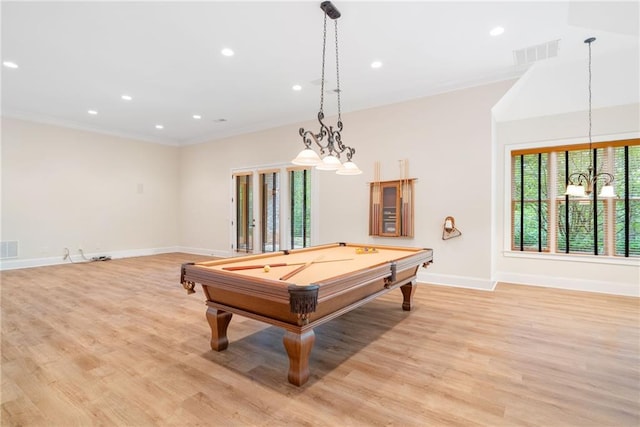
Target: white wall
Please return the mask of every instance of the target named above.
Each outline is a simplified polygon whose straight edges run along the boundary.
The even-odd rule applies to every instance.
[[[9,268],[57,263],[62,260],[63,248],[69,248],[74,260],[81,260],[78,249],[82,248],[86,255],[105,254],[120,256],[151,253],[175,246],[178,240],[177,206],[179,183],[177,156],[178,148],[8,118],[2,118],[2,205],[1,240],[19,242],[19,258],[2,260],[2,268]]]
[[[319,173],[320,210],[318,243],[342,241],[416,246],[434,248],[435,263],[420,275],[423,281],[491,289],[493,285],[491,274],[491,109],[514,82],[507,81],[347,114],[343,114],[343,141],[357,150],[354,160],[365,173],[358,176],[339,176],[331,172]],[[289,162],[303,147],[298,132],[299,127],[317,130],[317,120],[185,147],[180,152],[181,191],[179,204],[180,212],[181,246],[187,250],[221,255],[230,253],[230,237],[231,169],[236,168]],[[368,233],[368,183],[373,180],[373,161],[381,161],[382,180],[398,179],[400,159],[409,159],[411,177],[417,178],[415,201],[416,228],[415,238],[369,238]],[[445,241],[441,239],[443,222],[446,215],[453,215],[462,233],[461,237]],[[334,123],[336,119],[331,117],[327,121]]]

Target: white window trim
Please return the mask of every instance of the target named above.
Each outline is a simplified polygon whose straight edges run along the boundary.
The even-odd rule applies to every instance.
[[[541,141],[534,141],[518,144],[509,144],[504,146],[504,198],[503,249],[502,254],[506,257],[561,261],[566,262],[594,263],[618,265],[640,266],[640,259],[635,257],[624,257],[608,255],[600,255],[553,253],[515,251],[511,249],[512,234],[511,183],[512,178],[511,163],[512,151],[534,148],[543,148],[567,145],[577,145],[585,143],[585,137],[568,139]],[[626,133],[597,136],[592,138],[593,143],[609,141],[640,138],[640,133]],[[556,251],[555,240],[550,245]],[[555,238],[555,230],[553,234]]]

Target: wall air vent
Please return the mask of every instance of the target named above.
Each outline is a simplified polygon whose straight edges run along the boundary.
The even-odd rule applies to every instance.
[[[0,259],[17,258],[18,256],[18,241],[0,241]]]
[[[560,40],[553,40],[542,44],[536,45],[513,51],[514,63],[517,66],[529,65],[535,62],[549,58],[556,57],[558,54],[558,49]]]

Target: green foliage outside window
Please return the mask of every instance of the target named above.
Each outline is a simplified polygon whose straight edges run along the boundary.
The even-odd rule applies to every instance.
[[[310,170],[293,170],[290,172],[291,192],[291,249],[311,246],[311,174]]]
[[[594,206],[593,194],[590,198],[569,198],[564,196],[567,180],[567,163],[569,175],[578,171],[586,171],[591,162],[589,150],[584,148],[572,150],[562,147],[557,150],[545,149],[537,153],[530,150],[520,154],[512,153],[512,183],[511,187],[512,225],[512,250],[525,251],[607,255],[612,256],[626,256],[628,247],[628,256],[640,256],[640,146],[637,140],[632,140],[627,147],[616,144],[596,148],[596,171],[609,171],[615,176],[614,187],[618,197],[613,199],[597,199]],[[554,231],[555,241],[549,241],[550,226]]]

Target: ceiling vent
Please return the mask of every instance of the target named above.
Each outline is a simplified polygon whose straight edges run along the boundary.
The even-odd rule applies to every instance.
[[[513,51],[514,63],[517,66],[529,65],[535,62],[549,58],[556,57],[558,53],[559,40],[554,40],[542,44],[536,45]]]

